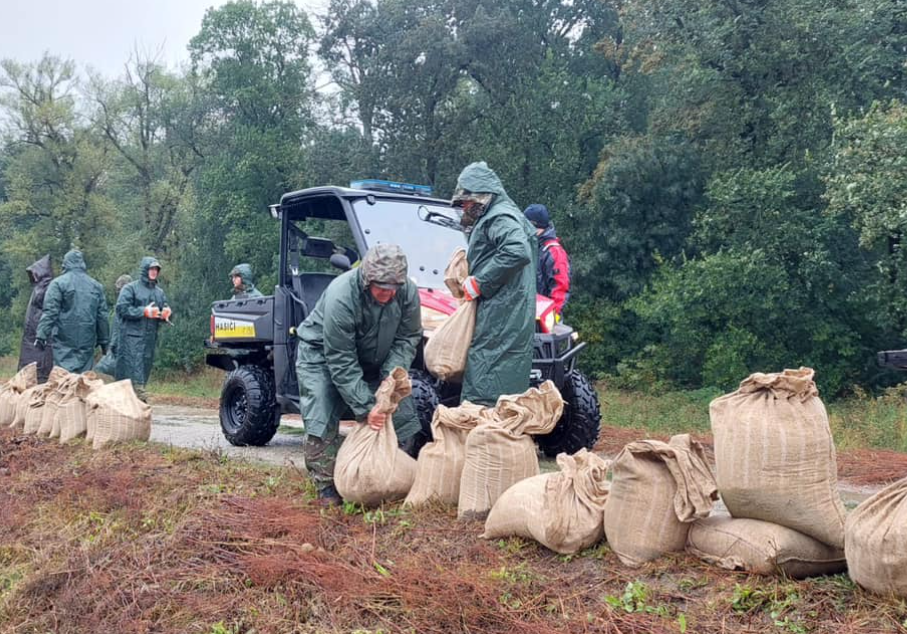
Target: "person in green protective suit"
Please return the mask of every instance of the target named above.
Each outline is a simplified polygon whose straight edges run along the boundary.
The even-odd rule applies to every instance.
[[[47,289],[44,300],[44,311],[38,325],[35,346],[43,350],[49,337],[53,337],[53,363],[75,374],[91,370],[94,360],[94,350],[97,345],[105,355],[109,341],[108,308],[102,285],[88,275],[82,252],[73,249],[65,255],[63,262],[64,273],[52,281]]]
[[[263,297],[262,293],[255,287],[252,268],[250,264],[242,263],[235,266],[230,272],[230,276],[233,286],[233,294],[232,299],[245,299]]]
[[[169,322],[172,312],[167,302],[165,293],[159,286],[157,281],[161,266],[157,259],[149,256],[142,259],[140,267],[141,277],[123,287],[116,304],[116,316],[119,322],[115,375],[116,380],[130,379],[137,394],[143,401],[147,401],[146,385],[152,368],[159,326],[165,322]]]
[[[116,355],[118,347],[119,337],[119,321],[116,316],[114,304],[114,310],[111,316],[111,330],[110,343],[107,353],[99,360],[94,369],[96,372],[106,374],[112,376],[115,374],[116,362]],[[127,274],[123,274],[116,279],[115,286],[116,296],[118,297],[123,288],[128,284],[133,281],[131,276]]]
[[[475,331],[468,353],[461,398],[482,405],[493,406],[501,395],[522,393],[529,388],[535,326],[537,245],[534,230],[521,211],[508,196],[496,174],[482,161],[466,167],[459,176],[452,204],[462,210],[461,223],[469,236],[467,255],[469,274],[463,285],[465,299],[478,302]]]
[[[300,410],[305,428],[304,447],[306,466],[319,492],[319,497],[330,503],[338,503],[340,498],[333,484],[334,463],[342,439],[339,434],[339,422],[347,411],[358,421],[379,429],[386,421],[386,415],[376,412],[374,394],[380,382],[397,366],[409,370],[422,337],[421,310],[417,286],[408,278],[406,257],[399,246],[379,243],[368,251],[359,267],[342,274],[332,281],[316,304],[314,309],[297,330],[298,344],[296,368],[300,391]],[[400,445],[405,447],[420,428],[412,397],[402,400],[392,419]]]

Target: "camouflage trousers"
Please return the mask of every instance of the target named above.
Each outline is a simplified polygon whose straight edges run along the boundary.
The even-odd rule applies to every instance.
[[[335,464],[338,452],[343,440],[337,427],[325,434],[325,438],[320,438],[314,435],[306,434],[303,439],[303,449],[306,468],[310,477],[319,491],[333,485]]]

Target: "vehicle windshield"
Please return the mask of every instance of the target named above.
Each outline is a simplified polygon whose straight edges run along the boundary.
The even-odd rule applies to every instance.
[[[433,204],[415,198],[412,202],[404,200],[390,200],[378,198],[373,205],[362,199],[354,202],[353,207],[369,247],[379,243],[392,243],[401,246],[407,256],[410,277],[415,280],[417,285],[424,288],[444,288],[444,271],[451,256],[457,248],[465,248],[467,244],[466,237],[462,232],[425,221],[427,211],[454,217],[452,209],[448,206]]]

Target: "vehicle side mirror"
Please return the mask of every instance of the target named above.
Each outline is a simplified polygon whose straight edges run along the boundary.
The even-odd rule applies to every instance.
[[[347,271],[352,268],[351,263],[348,257],[343,254],[335,253],[330,256],[330,261],[331,265],[343,271]]]

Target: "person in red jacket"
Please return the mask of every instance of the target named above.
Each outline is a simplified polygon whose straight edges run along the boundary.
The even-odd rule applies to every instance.
[[[569,257],[557,236],[546,205],[540,204],[531,204],[524,211],[524,215],[535,228],[539,243],[536,282],[537,293],[550,298],[554,301],[557,314],[561,315],[570,295],[570,268]]]

